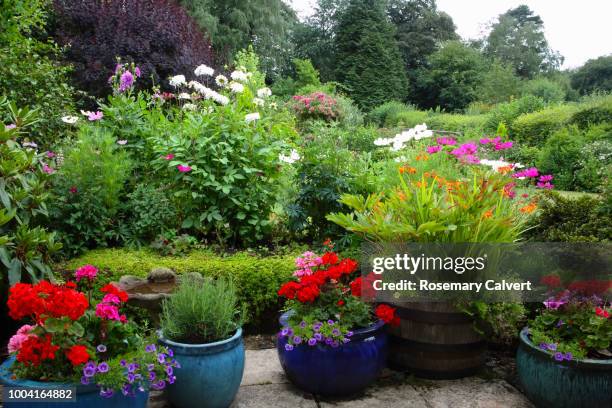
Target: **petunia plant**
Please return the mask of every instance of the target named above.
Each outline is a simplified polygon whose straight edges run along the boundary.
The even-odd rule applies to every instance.
[[[350,341],[355,329],[367,327],[378,319],[393,325],[399,324],[399,319],[395,314],[395,309],[383,303],[375,307],[362,292],[362,277],[355,277],[358,266],[357,262],[349,258],[341,259],[331,250],[320,256],[310,251],[306,252],[296,259],[297,269],[294,274],[297,279],[285,283],[277,293],[286,299],[285,309],[289,311],[287,324],[278,335],[287,338],[286,350],[290,351],[299,346],[310,347],[319,346],[336,348]]]
[[[91,265],[86,265],[76,270],[75,281],[57,284],[43,280],[35,284],[18,283],[11,287],[7,304],[10,316],[16,320],[28,319],[30,323],[21,327],[9,341],[8,352],[16,358],[12,370],[15,378],[39,381],[69,382],[98,385],[101,397],[109,397],[120,391],[124,395],[134,395],[149,388],[160,389],[175,381],[174,370],[180,366],[173,358],[172,350],[146,343],[135,324],[131,323],[121,311],[129,295],[112,284],[108,284],[97,290],[93,289],[98,269]]]

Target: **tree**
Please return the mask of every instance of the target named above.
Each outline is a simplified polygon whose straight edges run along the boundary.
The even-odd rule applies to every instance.
[[[336,53],[336,77],[347,89],[350,95],[361,108],[370,109],[386,101],[396,99],[401,100],[405,99],[407,88],[407,82],[403,64],[394,34],[394,28],[387,19],[384,7],[384,1],[376,0],[350,0],[346,10],[341,14],[335,39]]]
[[[177,74],[192,75],[195,67],[201,64],[212,65],[212,48],[209,41],[198,28],[196,24],[186,11],[172,0],[133,0],[113,1],[83,0],[76,2],[69,0],[54,0],[56,24],[54,36],[63,45],[69,46],[66,57],[75,67],[74,79],[78,87],[95,96],[103,96],[109,93],[108,79],[113,73],[117,57],[137,63],[142,73],[140,83],[143,84],[152,79],[155,84],[165,84],[168,77]]]
[[[520,84],[521,80],[515,75],[513,67],[509,65],[505,65],[497,60],[493,60],[483,74],[481,83],[477,91],[479,101],[494,104],[506,102],[520,94]]]
[[[416,86],[419,95],[420,103],[423,108],[434,108],[439,107],[451,111],[457,111],[465,108],[472,102],[478,100],[478,90],[481,85],[484,72],[486,68],[486,61],[478,50],[468,46],[458,41],[452,41],[445,44],[430,57],[428,69],[421,69]]]
[[[295,55],[303,59],[309,59],[320,73],[321,81],[326,82],[335,80],[336,43],[335,38],[340,17],[348,5],[348,0],[318,0],[314,13],[306,19],[304,23],[299,23],[295,29],[292,40],[295,45]]]
[[[426,65],[427,57],[437,50],[441,42],[460,39],[455,32],[456,28],[451,17],[447,14],[437,10],[435,0],[391,0],[388,5],[387,12],[396,29],[396,38],[406,66],[408,71]]]
[[[612,91],[612,54],[607,56],[602,56],[598,58],[589,60],[572,75],[571,80],[572,87],[579,91],[579,93],[583,95],[598,91],[607,92]]]
[[[221,65],[233,62],[234,54],[241,49],[245,49],[252,44],[256,52],[260,55],[262,67],[266,73],[272,76],[278,75],[291,64],[292,45],[290,40],[294,27],[297,23],[297,17],[292,9],[281,0],[245,0],[239,1],[217,0],[179,0],[196,21],[201,29],[206,31],[211,37],[216,54],[217,63]]]
[[[525,5],[521,5],[502,14],[498,17],[498,21],[491,26],[491,30],[484,42],[484,51],[487,56],[498,59],[513,66],[517,75],[524,78],[532,78],[540,73],[558,69],[563,60],[562,56],[557,52],[550,49],[544,34],[543,20]]]

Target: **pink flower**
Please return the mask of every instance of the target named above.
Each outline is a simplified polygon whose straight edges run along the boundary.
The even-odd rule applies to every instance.
[[[513,142],[511,141],[506,141],[508,142],[503,142],[497,143],[494,145],[494,149],[497,150],[504,150],[509,149],[513,146]]]
[[[537,182],[536,187],[539,188],[545,189],[549,190],[554,188],[554,185],[549,182]]]
[[[436,140],[439,145],[455,145],[457,142],[454,138],[448,137],[441,137]]]
[[[85,111],[81,110],[81,114],[87,116],[89,121],[95,121],[99,120],[103,118],[103,113],[100,111],[93,112],[89,111]]]
[[[5,130],[9,130],[14,129],[16,128],[16,124],[8,124],[10,125],[5,125]]]
[[[439,152],[442,148],[442,146],[438,145],[434,145],[436,146],[428,146],[426,149],[426,150],[429,154],[433,154]]]
[[[76,278],[77,282],[84,278],[86,278],[90,280],[90,281],[95,279],[96,275],[97,275],[98,269],[92,265],[87,264],[77,269],[75,273]]]
[[[121,301],[117,295],[109,293],[110,294],[106,294],[103,299],[102,302],[110,304],[117,304],[117,305],[121,303]]]
[[[533,178],[538,177],[539,173],[537,168],[533,167],[517,172],[511,176],[517,178]]]
[[[44,172],[49,175],[54,173],[54,169],[49,166],[45,163],[44,163],[42,167],[43,172]]]
[[[185,173],[189,172],[193,169],[190,166],[186,165],[178,165],[177,168],[180,171],[178,172]]]
[[[162,157],[166,160],[170,160],[174,159],[175,156],[172,154],[168,154]]]
[[[478,148],[476,144],[472,142],[468,142],[463,144],[451,151],[451,154],[455,155],[458,158],[462,156],[469,155],[473,155],[477,152]]]
[[[71,186],[69,190],[71,192],[69,193],[75,194],[79,191],[78,190],[76,186]]]
[[[24,341],[31,337],[30,331],[34,328],[34,326],[28,325],[23,325],[16,333],[16,334],[11,337],[8,344],[8,352],[13,353],[19,351]]]
[[[139,67],[135,67],[135,68],[134,72],[137,78],[141,76],[141,71]]]
[[[113,305],[102,302],[96,306],[96,316],[104,319],[120,321],[121,318],[119,314],[118,307]]]
[[[548,182],[553,180],[553,176],[551,175],[542,175],[539,177],[539,181],[542,182]]]
[[[53,158],[57,155],[55,153],[51,151],[47,151],[46,153],[46,157],[49,158]]]

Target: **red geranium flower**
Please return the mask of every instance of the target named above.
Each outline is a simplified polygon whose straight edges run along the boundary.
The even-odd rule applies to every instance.
[[[608,318],[610,317],[610,313],[606,310],[599,307],[596,307],[595,311],[596,315],[604,318]]]
[[[82,345],[74,345],[65,353],[67,357],[73,366],[75,366],[86,363],[90,358],[89,354],[86,347]]]
[[[326,252],[322,257],[322,264],[325,265],[334,265],[339,262],[338,261],[338,256],[336,253],[332,252]]]
[[[376,308],[375,313],[378,318],[382,320],[386,323],[392,326],[397,327],[400,323],[400,318],[395,315],[396,309],[390,306],[385,304],[381,304]]]
[[[43,341],[40,337],[32,336],[24,341],[17,355],[17,360],[25,365],[39,366],[43,360],[51,359],[55,359],[55,353],[60,347],[51,343],[51,335],[47,334]]]
[[[100,291],[104,293],[116,295],[120,300],[120,301],[124,303],[128,301],[128,296],[127,292],[121,290],[111,283],[109,283],[100,289]]]

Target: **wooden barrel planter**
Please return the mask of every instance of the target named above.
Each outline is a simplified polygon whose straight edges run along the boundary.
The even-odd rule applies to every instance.
[[[397,308],[397,314],[401,320],[400,326],[395,328],[388,327],[389,339],[389,367],[399,370],[411,372],[420,377],[435,379],[456,379],[474,374],[484,365],[486,348],[486,343],[480,334],[474,330],[472,318],[451,304],[445,303],[421,303],[397,302],[392,305]]]

